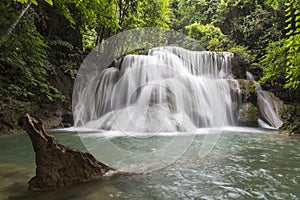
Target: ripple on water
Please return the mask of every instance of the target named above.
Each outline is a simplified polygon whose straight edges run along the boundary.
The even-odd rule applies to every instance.
[[[5,199],[12,195],[16,197],[11,199],[81,199],[85,200],[102,199],[204,199],[212,200],[219,199],[287,199],[298,200],[300,196],[300,149],[299,140],[291,139],[272,133],[248,133],[228,132],[221,135],[213,151],[201,160],[198,156],[199,148],[203,141],[203,136],[198,135],[189,149],[180,159],[165,168],[149,173],[122,175],[115,175],[99,181],[76,185],[40,194],[26,194],[27,182],[34,174],[33,164],[31,159],[32,151],[23,151],[24,156],[23,163],[11,163],[18,152],[13,153],[9,150],[1,149],[8,155],[0,155],[0,199]],[[130,142],[137,141],[141,144],[133,144],[131,148],[143,147],[147,139],[131,140],[127,138],[114,138],[114,142],[125,144],[130,150]],[[56,135],[60,141],[73,145],[79,143],[73,141],[74,137],[64,133]],[[18,145],[21,149],[28,145],[28,140],[10,140],[9,145]],[[156,142],[152,148],[160,146],[159,141],[165,141],[159,138],[150,140]],[[0,147],[11,148],[2,143],[0,138]],[[30,163],[25,162],[30,159]]]

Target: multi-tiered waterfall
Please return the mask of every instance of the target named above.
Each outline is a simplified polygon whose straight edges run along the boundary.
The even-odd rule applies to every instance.
[[[117,61],[113,67],[107,68],[91,77],[85,87],[80,90],[74,114],[75,126],[82,126],[99,129],[110,130],[121,130],[139,132],[158,132],[187,131],[194,130],[200,127],[218,127],[231,125],[234,123],[234,119],[230,89],[226,79],[231,78],[231,67],[230,58],[232,54],[228,53],[218,53],[203,51],[191,51],[176,47],[160,47],[149,50],[146,55],[128,55]]]
[[[121,171],[138,172],[150,171],[162,168],[180,158],[193,143],[196,134],[205,135],[204,137],[200,136],[197,140],[197,145],[201,145],[198,155],[202,159],[210,152],[216,144],[224,126],[230,126],[235,125],[235,115],[241,112],[250,112],[247,109],[243,110],[248,100],[245,95],[241,98],[235,99],[239,93],[243,93],[245,87],[241,84],[246,80],[233,80],[231,65],[231,58],[233,54],[225,52],[219,53],[204,51],[191,51],[176,47],[165,46],[151,49],[141,55],[129,55],[113,60],[115,51],[108,52],[104,57],[97,48],[88,59],[82,65],[76,79],[73,92],[73,104],[74,124],[78,127],[80,139],[88,151],[93,153],[97,159]],[[100,64],[109,66],[104,68]],[[257,114],[254,120],[258,119]]]

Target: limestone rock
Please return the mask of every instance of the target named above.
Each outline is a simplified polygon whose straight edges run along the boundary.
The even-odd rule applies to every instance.
[[[243,79],[228,79],[229,86],[233,94],[234,92],[236,96],[237,95],[240,95],[241,99],[239,100],[243,103],[248,102],[252,102],[255,106],[256,102],[256,99],[257,95],[255,89],[255,87],[252,81],[251,80]]]
[[[258,110],[256,106],[257,93],[256,93],[254,85],[252,81],[244,79],[229,79],[228,81],[230,89],[231,89],[231,95],[234,96],[233,108],[235,111],[237,124],[240,126],[246,126],[257,127],[258,125],[258,121],[259,115]]]
[[[28,134],[32,142],[33,147],[36,154],[36,176],[29,181],[29,190],[45,190],[53,188],[61,187],[77,183],[91,181],[100,179],[108,173],[116,170],[96,160],[91,154],[82,152],[60,144],[58,142],[54,137],[47,134],[44,129],[42,121],[34,119],[27,114],[21,123],[23,128]]]
[[[239,125],[243,126],[247,126],[256,127],[258,126],[258,120],[259,114],[258,116],[258,111],[257,107],[252,104],[253,103],[248,102],[247,103],[243,103],[237,111],[236,114],[237,121]]]

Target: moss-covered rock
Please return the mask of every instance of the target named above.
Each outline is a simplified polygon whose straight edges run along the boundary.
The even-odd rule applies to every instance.
[[[284,121],[284,123],[283,125],[280,129],[285,131],[289,134],[300,134],[300,103],[293,103],[295,104],[285,105],[284,104],[284,108],[282,112],[281,113],[281,117]]]
[[[255,86],[253,82],[249,80],[245,79],[240,79],[232,80],[234,79],[229,79],[228,81],[231,92],[233,96],[236,96],[236,98],[232,98],[235,100],[240,102],[238,103],[243,103],[250,102],[256,105],[256,102],[257,94],[255,90]]]
[[[236,117],[238,125],[242,126],[246,126],[257,127],[258,125],[258,118],[259,116],[257,107],[252,104],[251,102],[246,102],[248,103],[243,103],[236,112]]]

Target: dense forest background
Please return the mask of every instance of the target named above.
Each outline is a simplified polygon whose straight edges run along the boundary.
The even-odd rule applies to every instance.
[[[161,27],[173,29],[200,41],[203,47],[212,51],[229,51],[235,53],[258,79],[265,89],[272,91],[287,103],[299,102],[300,96],[300,1],[295,0],[182,0],[70,0],[1,0],[0,5],[0,129],[7,132],[18,126],[18,117],[26,112],[33,113],[42,117],[49,117],[49,110],[55,115],[59,115],[66,110],[71,111],[71,97],[73,82],[81,63],[87,54],[100,42],[117,33],[130,29],[140,27]]]

